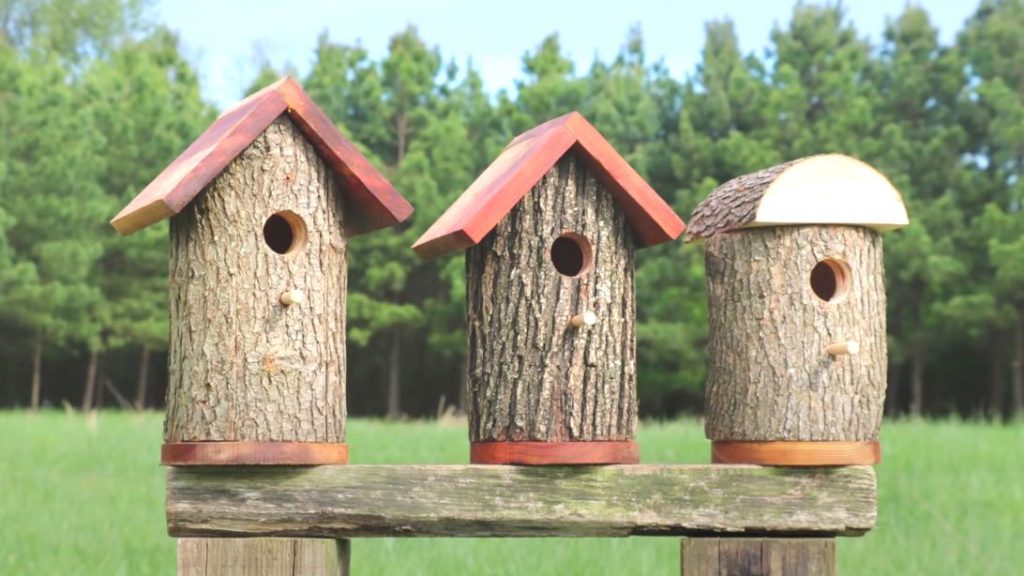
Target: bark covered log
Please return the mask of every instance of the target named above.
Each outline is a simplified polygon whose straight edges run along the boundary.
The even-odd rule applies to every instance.
[[[796,226],[753,229],[715,235],[707,240],[706,267],[709,295],[709,373],[706,408],[706,432],[709,439],[757,441],[776,440],[828,441],[877,439],[884,404],[887,360],[886,352],[885,299],[881,236],[868,228],[835,226]],[[826,302],[814,293],[809,279],[816,264],[829,257],[849,265],[849,290],[841,301]],[[825,351],[830,344],[854,340],[860,347],[855,354],[830,355]]]
[[[347,250],[343,230],[343,208],[337,179],[290,120],[282,115],[171,222],[169,381],[165,441],[274,441],[343,442],[345,429],[345,307]],[[293,212],[305,222],[305,245],[292,253],[280,254],[270,249],[264,237],[264,225],[270,215],[286,210]],[[298,289],[306,295],[302,303],[286,307],[278,301],[283,291]]]
[[[471,440],[509,441],[631,440],[635,437],[636,418],[634,241],[626,220],[611,194],[572,152],[550,170],[481,243],[467,251],[468,363]],[[587,238],[592,248],[592,269],[577,277],[562,276],[551,262],[552,242],[568,231]],[[591,310],[597,317],[596,325],[574,328],[569,323],[572,316]]]

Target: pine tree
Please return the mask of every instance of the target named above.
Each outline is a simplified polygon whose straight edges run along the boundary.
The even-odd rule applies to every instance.
[[[107,161],[98,177],[100,185],[108,198],[116,205],[124,205],[140,191],[194,139],[212,119],[212,111],[200,99],[197,75],[180,55],[176,35],[158,27],[149,36],[137,41],[129,40],[112,52],[109,58],[90,67],[83,81],[89,104],[88,109],[106,141],[102,152]],[[121,237],[107,229],[103,235],[104,252],[99,266],[94,269],[93,283],[101,289],[109,311],[102,344],[103,350],[130,347],[139,349],[139,376],[136,383],[135,402],[140,408],[145,404],[150,353],[165,348],[167,336],[167,226],[163,224],[147,228],[127,237]]]

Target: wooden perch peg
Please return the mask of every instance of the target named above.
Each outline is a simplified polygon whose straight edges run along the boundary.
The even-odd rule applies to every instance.
[[[844,342],[839,342],[831,344],[826,348],[827,353],[833,356],[837,356],[846,354],[851,355],[856,355],[859,351],[859,342],[855,340],[849,340]]]
[[[590,311],[585,311],[587,312],[575,315],[570,320],[570,325],[576,328],[579,328],[585,326],[591,326],[597,323],[597,315]]]
[[[281,304],[287,307],[304,302],[304,293],[300,290],[294,289],[282,293],[279,299]]]

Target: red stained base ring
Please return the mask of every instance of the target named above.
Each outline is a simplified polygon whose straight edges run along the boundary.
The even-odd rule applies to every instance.
[[[586,441],[564,442],[539,442],[515,441],[509,442],[482,441],[471,443],[471,452],[470,459],[472,464],[537,465],[594,465],[617,464],[639,464],[639,448],[635,441]]]
[[[776,466],[825,466],[870,465],[878,464],[881,459],[881,445],[876,441],[762,441],[758,442],[736,441],[712,441],[712,463],[729,464],[752,464]]]
[[[167,466],[236,466],[289,465],[296,466],[311,465],[348,464],[348,445],[343,443],[267,442],[212,442],[184,442],[163,444],[161,450],[161,464]]]

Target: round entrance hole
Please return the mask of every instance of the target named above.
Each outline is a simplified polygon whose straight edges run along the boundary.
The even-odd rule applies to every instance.
[[[291,211],[285,210],[271,215],[266,221],[263,228],[263,238],[270,249],[279,254],[289,254],[298,251],[305,243],[307,237],[305,224],[301,217]]]
[[[592,267],[592,251],[590,243],[584,236],[574,233],[565,233],[558,237],[552,244],[550,252],[551,261],[557,271],[564,276],[575,278],[585,274]]]
[[[852,278],[850,267],[846,262],[833,258],[828,258],[818,262],[811,271],[810,282],[812,290],[817,297],[825,302],[838,303],[845,299],[850,289]]]

